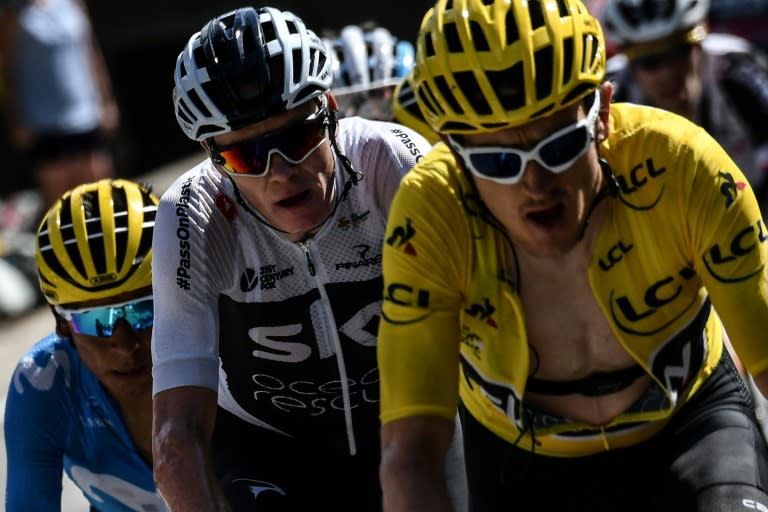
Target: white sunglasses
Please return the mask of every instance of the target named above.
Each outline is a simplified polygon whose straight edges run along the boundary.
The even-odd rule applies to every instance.
[[[530,150],[517,149],[506,146],[487,146],[465,147],[448,135],[448,141],[461,158],[468,169],[476,176],[503,184],[516,184],[521,180],[527,165],[531,161],[536,161],[551,172],[559,174],[570,168],[576,160],[586,153],[590,144],[595,138],[595,123],[599,112],[600,104],[599,90],[595,90],[595,99],[586,117],[549,135]]]

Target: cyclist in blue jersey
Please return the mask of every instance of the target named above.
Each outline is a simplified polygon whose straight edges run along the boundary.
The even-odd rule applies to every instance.
[[[159,512],[168,510],[153,481],[151,447],[151,370],[150,339],[154,316],[151,284],[152,236],[158,200],[149,189],[130,181],[106,179],[78,186],[64,194],[49,210],[37,228],[36,259],[40,286],[53,314],[56,330],[33,346],[21,359],[13,375],[7,398],[4,423],[8,469],[6,512],[61,511],[62,471],[80,488],[91,505],[91,511],[106,512],[145,511]]]

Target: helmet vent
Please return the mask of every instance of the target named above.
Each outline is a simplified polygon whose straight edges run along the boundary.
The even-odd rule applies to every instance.
[[[644,0],[637,4],[620,2],[618,6],[624,20],[630,27],[639,27],[641,24],[646,23],[650,20],[667,20],[674,16],[676,1],[670,1]],[[695,0],[687,4],[689,9],[696,5],[697,1]]]
[[[556,3],[558,7],[558,12],[561,18],[568,17],[570,14],[564,0],[557,0]]]
[[[206,116],[210,116],[211,114],[209,110],[206,106],[204,102],[202,102],[195,90],[190,90],[188,93],[189,100],[193,103],[195,108],[201,112]],[[209,95],[213,93],[212,89],[211,91],[206,91]],[[206,89],[207,85],[202,88]]]
[[[455,72],[454,77],[459,90],[463,92],[467,100],[470,104],[471,109],[482,115],[487,115],[492,112],[491,108],[483,93],[481,88],[476,79],[473,71]],[[452,109],[457,112],[462,112],[463,110],[458,104],[454,105],[452,102]],[[440,90],[442,94],[447,97],[454,98],[449,91]],[[493,80],[489,75],[489,80]]]
[[[302,48],[294,48],[292,51],[292,63],[291,63],[293,67],[292,72],[292,76],[294,81],[299,77],[301,77],[301,71],[304,64],[302,56]]]
[[[455,23],[446,23],[444,26],[444,32],[443,32],[446,44],[447,47],[450,53],[460,53],[464,50],[461,43],[457,30]]]
[[[444,115],[445,111],[436,99],[430,87],[426,83],[417,89],[417,94],[422,103],[429,110],[439,116]]]
[[[695,0],[686,6],[686,11],[692,11],[699,7],[698,6],[699,2]]]
[[[574,55],[574,45],[572,37],[565,37],[562,42],[563,57],[562,62],[563,62],[562,85],[566,84],[571,76],[572,72]]]
[[[299,30],[298,28],[292,19],[286,19],[286,25],[290,34],[299,34]]]
[[[585,34],[583,37],[583,47],[589,49],[589,52],[583,52],[583,57],[584,61],[582,65],[581,72],[593,73],[598,55],[597,53],[599,49],[599,41],[593,36],[589,34]]]
[[[546,46],[535,51],[534,55],[535,69],[540,70],[535,75],[536,98],[540,100],[545,98],[551,94],[553,89],[553,73],[554,67],[553,50],[552,46]]]
[[[567,104],[576,98],[582,97],[590,91],[595,89],[595,85],[588,83],[580,83],[565,96],[561,102],[561,104]]]
[[[473,20],[470,23],[470,29],[472,40],[474,44],[476,51],[484,51],[486,52],[490,50],[490,47],[481,26],[477,22]]]
[[[38,239],[39,252],[46,265],[50,268],[52,273],[69,280],[69,271],[63,266],[54,252],[54,248],[51,244],[50,238],[47,230],[39,232]],[[38,273],[47,283],[51,283],[49,279],[45,278],[44,273],[39,268]]]
[[[264,41],[266,42],[273,41],[278,39],[274,25],[274,23],[270,17],[270,21],[261,21],[261,28],[264,35]]]
[[[86,231],[88,234],[88,241],[90,256],[96,275],[102,274],[106,272],[106,259],[104,238],[101,225],[101,216],[110,213],[99,211],[96,194],[90,193],[83,196],[86,224]],[[124,253],[124,243],[120,245],[120,234],[125,235],[126,225],[126,219],[121,217],[121,213],[114,210],[115,231],[117,255]],[[117,198],[116,189],[113,193],[113,198]],[[122,211],[122,217],[126,216]],[[89,273],[83,272],[84,276]]]
[[[513,9],[508,10],[505,18],[506,36],[506,42],[508,46],[518,41],[520,37]]]
[[[312,50],[314,57],[310,59],[310,62],[313,62],[315,67],[314,72],[318,73],[326,67],[328,58],[327,54],[318,50]]]
[[[544,16],[543,16],[541,4],[539,0],[528,0],[528,10],[531,22],[531,29],[534,30],[544,26]]]
[[[430,33],[426,33],[424,36],[424,52],[426,57],[434,57],[435,55],[434,44],[433,46],[432,38]]]
[[[505,111],[512,111],[518,109],[524,106],[526,102],[524,80],[524,67],[522,62],[519,62],[514,65],[506,69],[498,71],[486,71],[489,83],[493,84],[495,94]]]
[[[463,111],[459,103],[458,103],[446,81],[444,76],[435,76],[434,81],[440,93],[450,104],[450,108],[455,112],[462,113]],[[477,84],[470,72],[462,72],[454,74],[454,79],[457,84],[461,84],[472,83],[477,91]],[[459,90],[463,90],[462,85],[459,85]]]
[[[77,246],[72,217],[72,206],[71,197],[67,196],[62,202],[60,218],[60,229],[64,247],[68,258],[79,275],[85,275],[85,268]],[[64,274],[59,274],[60,277],[66,276],[68,279],[72,279],[65,270]],[[85,212],[89,211],[86,205]],[[91,245],[89,240],[89,247]]]
[[[313,85],[308,85],[299,92],[296,96],[296,101],[301,101],[307,97],[316,97],[323,93],[326,90],[321,87]]]
[[[417,103],[414,100],[413,102],[406,105],[405,106],[406,111],[412,116],[417,117],[415,118],[419,119],[423,116],[422,115]]]

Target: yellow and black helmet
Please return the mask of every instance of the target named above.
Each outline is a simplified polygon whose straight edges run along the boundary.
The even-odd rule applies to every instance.
[[[394,92],[391,103],[392,114],[395,121],[411,128],[419,133],[423,136],[433,145],[440,140],[438,135],[426,122],[416,99],[411,82],[412,78],[412,74],[408,73],[397,85]]]
[[[47,301],[52,304],[68,304],[108,298],[151,285],[152,236],[159,199],[147,188],[131,181],[103,179],[99,181],[80,185],[65,193],[48,211],[39,226],[36,239],[36,258],[40,287]]]
[[[413,83],[418,101],[425,118],[435,131],[450,134],[489,132],[516,126],[549,115],[574,103],[596,88],[604,80],[606,59],[605,41],[600,25],[580,0],[439,0],[423,17],[417,42],[417,56],[413,74]]]

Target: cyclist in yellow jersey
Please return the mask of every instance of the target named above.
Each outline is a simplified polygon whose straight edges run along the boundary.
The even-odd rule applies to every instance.
[[[605,79],[605,45],[601,27],[579,0],[439,0],[422,20],[412,83],[422,114],[442,140],[403,179],[390,211],[383,257],[385,295],[378,347],[381,385],[382,459],[381,474],[385,511],[450,510],[440,464],[451,441],[457,404],[461,416],[472,511],[520,510],[723,511],[768,510],[768,449],[758,427],[751,396],[733,361],[742,361],[764,395],[768,392],[768,234],[753,192],[741,171],[708,133],[683,117],[651,107],[611,103],[612,87]],[[729,353],[725,328],[736,354]]]

